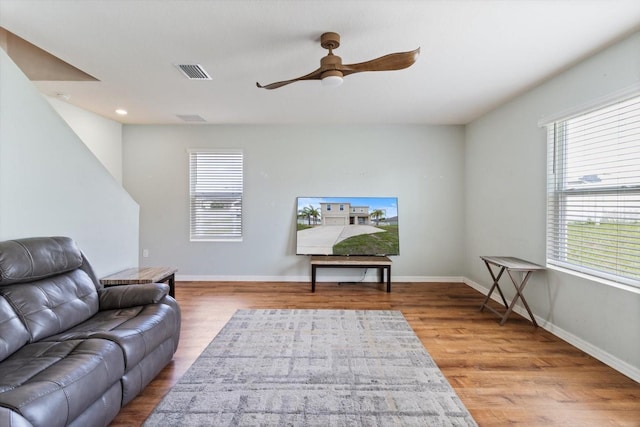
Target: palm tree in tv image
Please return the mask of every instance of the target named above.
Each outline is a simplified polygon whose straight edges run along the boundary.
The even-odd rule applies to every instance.
[[[379,209],[375,209],[370,213],[370,217],[375,220],[376,226],[378,226],[380,221],[383,220],[386,214],[385,210]]]
[[[310,205],[306,207],[299,211],[298,215],[300,218],[307,219],[309,227],[310,226],[312,225],[312,219],[315,226],[318,222],[318,218],[320,217],[320,211],[316,208],[311,205]]]

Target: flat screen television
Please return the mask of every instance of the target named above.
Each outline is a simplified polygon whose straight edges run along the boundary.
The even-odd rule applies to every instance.
[[[398,197],[297,197],[297,217],[296,250],[297,255],[382,256],[399,255],[398,208]]]

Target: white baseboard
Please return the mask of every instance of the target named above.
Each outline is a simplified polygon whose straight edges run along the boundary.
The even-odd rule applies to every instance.
[[[413,282],[424,283],[461,283],[464,278],[460,276],[392,276],[392,282],[405,283]]]
[[[311,275],[299,276],[239,276],[209,275],[182,275],[176,274],[175,281],[205,281],[228,282],[244,281],[249,282],[311,282]],[[465,277],[457,276],[392,276],[392,283],[413,282],[423,283],[435,282],[458,283],[462,283]],[[340,276],[323,275],[319,275],[316,279],[317,283],[326,282],[332,282],[360,280],[358,276],[353,275],[349,276],[344,275]],[[375,282],[378,280],[375,274],[365,276],[363,282]]]
[[[225,282],[240,282],[244,281],[249,282],[301,282],[310,281],[310,276],[258,276],[214,275],[178,275],[174,276],[176,281],[202,281]]]
[[[640,382],[640,369],[618,358],[603,350],[546,320],[534,314],[535,319],[539,326],[572,345],[588,354],[637,382]],[[467,278],[463,278],[463,282],[484,295],[487,295],[489,289]],[[516,304],[513,311],[529,320],[529,315],[524,306]],[[498,294],[493,293],[491,299],[502,304]],[[506,301],[510,304],[511,301]]]

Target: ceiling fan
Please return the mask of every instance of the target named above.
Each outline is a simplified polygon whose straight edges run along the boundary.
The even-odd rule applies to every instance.
[[[414,64],[420,52],[420,47],[412,51],[393,53],[371,60],[354,64],[342,64],[342,58],[333,54],[333,50],[340,46],[340,35],[334,32],[327,32],[321,35],[321,46],[330,51],[327,55],[321,59],[321,63],[320,68],[306,75],[289,80],[272,83],[264,86],[256,82],[257,87],[267,89],[276,89],[294,82],[306,80],[321,80],[322,84],[328,86],[339,86],[342,82],[344,77],[351,74],[370,71],[388,71],[404,69]]]

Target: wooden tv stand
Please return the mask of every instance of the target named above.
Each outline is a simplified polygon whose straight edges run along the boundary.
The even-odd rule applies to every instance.
[[[315,293],[316,277],[316,272],[317,268],[375,268],[379,269],[380,275],[380,283],[384,282],[384,270],[386,270],[386,276],[387,292],[391,292],[391,266],[392,262],[387,256],[311,256],[311,274],[312,280],[311,287],[311,291]]]

